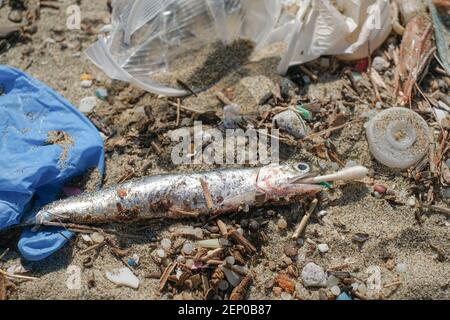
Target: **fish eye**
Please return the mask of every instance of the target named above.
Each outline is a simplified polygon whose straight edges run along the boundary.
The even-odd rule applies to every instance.
[[[308,167],[310,166],[304,163],[300,163],[296,165],[296,169],[302,172],[306,172],[309,171],[310,168]]]

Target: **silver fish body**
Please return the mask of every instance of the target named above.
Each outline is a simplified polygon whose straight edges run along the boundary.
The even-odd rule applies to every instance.
[[[305,164],[295,165],[271,165],[259,168],[218,170],[208,172],[188,174],[170,174],[153,176],[129,182],[96,192],[82,195],[58,201],[44,207],[36,214],[35,224],[44,224],[48,222],[76,223],[81,224],[106,223],[121,221],[131,221],[160,218],[180,218],[205,214],[212,216],[229,212],[234,212],[247,208],[261,206],[275,202],[289,203],[296,200],[308,193],[316,193],[321,190],[321,186],[312,184],[302,184],[301,179],[309,176],[309,166]]]

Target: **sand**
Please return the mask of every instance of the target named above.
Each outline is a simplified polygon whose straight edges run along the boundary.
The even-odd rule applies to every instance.
[[[266,289],[267,282],[274,279],[279,270],[288,268],[294,273],[297,291],[296,297],[302,299],[323,299],[329,296],[328,290],[305,289],[298,275],[306,263],[312,261],[328,270],[340,266],[361,283],[369,277],[368,268],[377,265],[381,271],[381,284],[386,287],[379,293],[385,299],[449,299],[450,269],[448,259],[442,261],[434,248],[439,248],[447,256],[450,249],[449,221],[447,216],[439,214],[423,214],[420,225],[416,219],[417,209],[406,205],[394,205],[386,200],[375,198],[369,185],[358,183],[337,185],[335,192],[328,192],[329,201],[323,201],[320,210],[326,210],[327,214],[324,218],[313,217],[306,231],[305,242],[295,260],[286,259],[284,251],[297,222],[305,210],[297,206],[267,208],[223,218],[227,224],[239,223],[244,218],[253,218],[263,222],[257,236],[246,233],[259,247],[258,253],[249,261],[249,269],[254,275],[254,283],[248,295],[248,299],[280,299],[271,289]],[[0,63],[23,69],[56,90],[77,107],[82,98],[93,94],[98,87],[116,88],[119,96],[135,96],[135,104],[128,104],[115,98],[113,106],[100,100],[95,112],[106,126],[116,131],[118,135],[108,140],[114,152],[107,153],[105,187],[127,179],[165,172],[190,172],[205,169],[214,169],[216,166],[174,166],[170,160],[171,143],[165,132],[175,129],[176,110],[168,104],[166,99],[147,94],[140,97],[139,91],[111,81],[81,54],[77,47],[84,49],[97,38],[95,34],[89,35],[81,31],[64,31],[64,44],[48,40],[56,34],[52,29],[65,27],[65,10],[42,9],[37,33],[32,36],[32,42],[18,45],[0,56]],[[148,225],[114,226],[123,234],[139,235],[137,239],[124,236],[120,238],[121,247],[129,249],[126,259],[137,253],[141,262],[134,271],[141,281],[139,290],[117,287],[105,278],[105,271],[124,266],[107,245],[97,251],[81,254],[89,245],[77,236],[59,252],[44,261],[26,264],[31,270],[28,275],[40,278],[33,281],[14,281],[17,289],[9,291],[9,299],[172,299],[174,294],[166,291],[158,292],[159,280],[150,277],[161,270],[150,256],[158,240],[170,236],[173,223],[157,222]],[[389,170],[379,164],[371,157],[364,133],[363,123],[354,123],[329,137],[342,159],[354,161],[371,169],[373,179],[395,191],[405,203],[413,194],[411,181],[400,173]],[[252,94],[246,94],[238,85],[244,78],[265,76],[275,83],[281,78],[275,73],[277,59],[272,57],[255,62],[249,62],[231,72],[208,91],[182,101],[185,106],[221,113],[221,105],[214,95],[215,91],[231,88],[237,100],[248,114],[260,113]],[[331,100],[341,94],[343,80],[323,74],[318,83],[302,88],[301,95]],[[93,31],[98,31],[108,16],[106,1],[89,1],[81,4],[83,19],[93,22]],[[318,158],[305,147],[289,148],[285,150],[286,160],[308,162],[317,171],[324,162],[327,170],[331,170],[331,161]],[[0,255],[8,246],[11,250],[0,263],[0,267],[4,270],[20,261],[16,247],[18,232],[9,232],[0,236]],[[81,289],[68,290],[71,266],[76,266],[81,271]],[[94,87],[87,89],[81,87],[79,78],[82,73],[91,73],[95,80]],[[356,104],[349,112],[353,118],[369,110],[372,106]],[[321,254],[312,248],[314,244],[326,243],[330,248],[329,253]],[[352,240],[357,233],[366,233],[369,239],[362,245]],[[289,223],[285,231],[278,231],[277,222],[282,216]],[[6,22],[7,8],[0,8],[0,23]],[[400,263],[406,263],[406,273],[398,273],[395,266]],[[193,120],[183,115],[182,125],[191,126]],[[163,150],[159,154],[151,144],[156,141]],[[267,241],[259,241],[262,232],[267,237]],[[201,298],[198,292],[192,292],[193,298]],[[397,289],[389,285],[401,281]],[[448,206],[448,202],[439,201],[439,205]],[[184,220],[183,224],[194,224]]]

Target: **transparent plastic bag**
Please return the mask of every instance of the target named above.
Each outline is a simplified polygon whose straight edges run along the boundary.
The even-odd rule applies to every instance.
[[[112,32],[106,37],[102,37],[86,51],[88,57],[111,78],[129,82],[153,93],[171,96],[182,96],[190,93],[186,90],[173,88],[155,81],[151,76],[157,73],[169,71],[173,62],[180,54],[192,51],[215,41],[221,41],[228,44],[239,38],[243,38],[253,41],[258,49],[267,43],[277,21],[281,10],[281,0],[129,0],[114,0],[113,7]]]
[[[285,39],[289,47],[283,57],[278,69],[279,73],[285,74],[290,66],[301,64],[314,60],[323,55],[336,55],[345,60],[355,60],[367,57],[370,43],[371,53],[379,47],[387,38],[392,29],[391,8],[389,0],[336,0],[336,6],[332,4],[330,0],[302,0],[295,24]],[[286,31],[278,31],[282,35],[286,35]]]

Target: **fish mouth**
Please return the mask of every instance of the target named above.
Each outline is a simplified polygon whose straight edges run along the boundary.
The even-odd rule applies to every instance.
[[[289,184],[296,185],[304,184],[309,185],[315,185],[311,183],[310,184],[311,179],[317,176],[319,174],[313,173],[306,173],[308,174],[303,174],[298,176],[294,178],[289,181]]]

